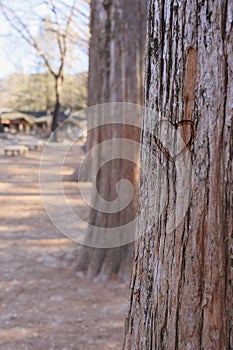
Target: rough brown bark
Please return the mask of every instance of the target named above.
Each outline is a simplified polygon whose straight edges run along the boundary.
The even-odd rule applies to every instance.
[[[174,349],[201,349],[205,350],[222,349],[233,349],[233,276],[232,191],[232,156],[233,152],[232,117],[233,83],[233,38],[232,25],[233,5],[232,1],[199,1],[185,0],[179,3],[171,0],[150,0],[148,8],[148,25],[146,87],[146,103],[155,113],[146,115],[144,120],[142,161],[147,170],[140,180],[140,205],[143,214],[138,224],[138,234],[143,235],[136,244],[130,295],[130,306],[126,323],[125,350]],[[160,185],[159,179],[152,176],[154,163],[149,135],[156,123],[155,117],[159,120],[165,118],[175,125],[176,121],[189,120],[195,126],[195,137],[191,145],[193,190],[189,208],[184,219],[173,232],[167,232],[166,225],[168,219],[169,205],[176,201],[173,196],[177,183],[174,174],[174,165],[164,153],[159,155],[168,167],[167,175],[169,196],[163,212],[157,223],[150,210],[151,194],[149,189]]]
[[[144,62],[146,29],[146,0],[92,0],[91,9],[91,30],[89,80],[89,95],[88,106],[109,102],[121,102],[142,103]],[[110,276],[117,273],[128,275],[129,265],[128,260],[132,251],[132,244],[127,247],[108,249],[83,248],[79,265],[80,269],[87,271],[90,276],[95,276],[101,272],[103,276]],[[137,190],[135,165],[129,166],[125,161],[118,159],[103,167],[98,180],[99,191],[106,200],[113,200],[116,193],[115,185],[119,179],[127,178]],[[88,142],[88,149],[107,139],[113,139],[119,137],[133,139],[139,141],[139,130],[120,125],[114,127],[110,125],[89,131]],[[136,209],[136,193],[134,199],[125,211],[113,215],[99,212],[95,210],[91,210],[89,223],[94,226],[115,227],[124,223],[134,217]],[[92,129],[92,122],[89,118],[89,129]],[[88,230],[87,235],[93,234]],[[95,197],[92,202],[97,202]]]

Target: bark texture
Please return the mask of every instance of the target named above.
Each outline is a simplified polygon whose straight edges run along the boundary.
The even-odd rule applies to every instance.
[[[91,30],[89,76],[89,93],[88,106],[109,102],[121,102],[142,103],[146,29],[146,0],[92,0],[91,7]],[[129,163],[120,159],[115,159],[101,170],[98,180],[98,190],[105,200],[112,201],[116,195],[116,184],[119,180],[124,178],[129,180],[135,188],[135,197],[127,209],[120,213],[114,214],[102,213],[91,209],[89,224],[109,228],[124,224],[126,219],[130,221],[136,210],[137,182],[135,165]],[[101,274],[107,276],[128,270],[130,265],[128,260],[132,259],[132,244],[122,248],[104,249],[97,249],[83,248],[79,265],[80,269],[88,272],[91,277]],[[117,125],[110,125],[90,130],[88,137],[88,150],[107,139],[122,138],[127,138],[140,141],[140,129]],[[92,121],[89,117],[89,130],[92,126]],[[88,230],[87,235],[93,234]],[[98,199],[93,198],[93,203]],[[88,175],[88,169],[84,175]]]
[[[143,126],[143,142],[142,161],[147,171],[140,177],[140,205],[142,214],[137,228],[138,234],[142,236],[136,244],[133,270],[131,284],[129,313],[126,321],[125,350],[176,349],[198,349],[202,350],[225,349],[233,349],[233,286],[232,175],[233,136],[232,132],[233,70],[233,2],[225,0],[221,1],[196,1],[150,0],[148,6],[148,28],[146,82],[145,92],[147,105],[156,113],[145,115]],[[173,163],[169,157],[156,146],[152,144],[150,136],[157,122],[164,118],[168,119],[174,126],[187,119],[194,126],[195,136],[190,148],[192,163],[192,174],[193,188],[189,208],[184,219],[173,232],[167,232],[166,225],[169,219],[169,206],[176,205],[176,192],[177,180]],[[151,195],[150,189],[160,185],[160,180],[154,177],[154,157],[152,153],[152,147],[156,148],[155,153],[167,167],[167,178],[168,196],[164,210],[158,221],[151,208]],[[183,135],[187,132],[182,126]]]

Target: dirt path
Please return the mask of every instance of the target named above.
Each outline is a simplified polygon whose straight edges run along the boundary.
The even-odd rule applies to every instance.
[[[0,196],[1,200],[0,223],[0,350],[21,350],[25,349],[42,350],[57,349],[94,350],[121,349],[123,334],[123,324],[127,305],[128,289],[126,285],[119,281],[102,282],[98,281],[91,281],[76,273],[75,266],[75,260],[79,250],[79,246],[63,236],[51,223],[43,207],[38,184],[40,152],[30,152],[28,158],[18,157],[4,157],[1,146],[0,157],[1,170],[0,177]],[[64,185],[68,191],[72,190],[76,184],[68,182]]]

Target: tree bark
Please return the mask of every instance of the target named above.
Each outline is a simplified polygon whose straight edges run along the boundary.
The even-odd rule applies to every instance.
[[[142,103],[144,62],[146,29],[146,0],[92,0],[91,9],[91,30],[89,76],[89,89],[88,106],[109,102],[121,102]],[[135,189],[134,199],[125,211],[115,214],[107,214],[91,209],[89,224],[95,227],[104,227],[109,228],[121,225],[135,216],[136,209],[137,185],[136,166],[116,158],[111,164],[107,164],[101,171],[101,175],[97,178],[99,191],[105,200],[112,201],[116,194],[116,183],[121,179],[126,178],[132,183]],[[79,269],[86,271],[92,277],[100,273],[105,277],[119,273],[125,276],[129,276],[129,261],[132,257],[132,245],[109,249],[83,248],[79,263]],[[88,150],[107,139],[124,138],[139,141],[139,129],[118,125],[109,125],[92,129],[92,122],[89,118]],[[92,202],[98,207],[98,200],[93,195]],[[86,235],[93,235],[90,228]]]
[[[233,144],[232,129],[233,69],[233,38],[232,25],[233,5],[231,1],[211,1],[211,7],[208,0],[194,2],[187,0],[178,3],[171,0],[149,0],[148,13],[147,62],[145,94],[147,106],[155,113],[149,113],[144,117],[142,162],[146,170],[140,180],[140,202],[141,214],[136,233],[141,236],[136,245],[130,292],[130,306],[126,321],[124,349],[140,350],[159,349],[203,349],[207,350],[220,349],[233,349],[233,281],[232,186],[232,166]],[[185,218],[169,233],[167,227],[171,205],[176,209],[176,191],[178,184],[174,162],[151,139],[156,122],[166,118],[173,126],[180,124],[184,135],[187,131],[185,125],[194,125],[195,136],[189,148],[184,152],[190,152],[191,158],[192,192],[189,206]],[[158,160],[166,164],[167,190],[168,194],[165,207],[158,220],[151,207],[152,192],[150,188],[160,188],[160,179],[154,176],[154,167]]]

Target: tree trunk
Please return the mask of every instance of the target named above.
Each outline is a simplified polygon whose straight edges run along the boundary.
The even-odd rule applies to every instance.
[[[140,0],[92,0],[91,11],[91,32],[89,74],[89,89],[88,106],[109,102],[121,102],[142,103],[144,61],[146,30],[146,0]],[[98,179],[98,185],[99,191],[106,201],[112,201],[116,194],[116,183],[121,179],[126,178],[132,183],[135,189],[134,197],[127,209],[120,213],[108,214],[91,209],[89,224],[95,227],[113,228],[123,224],[135,216],[137,191],[136,166],[128,163],[120,159],[116,159],[103,168]],[[128,260],[132,258],[132,244],[123,247],[109,249],[83,248],[79,263],[79,269],[87,271],[90,276],[96,276],[101,272],[104,277],[119,273],[129,275],[129,264]],[[89,127],[88,146],[89,150],[103,141],[120,137],[140,141],[139,129],[118,125],[110,125],[92,129],[93,121],[89,117]],[[93,195],[92,201],[98,208],[98,199]],[[91,162],[92,172],[95,172],[94,162]],[[86,236],[90,236],[94,233],[89,229]],[[112,149],[113,158],[114,159],[114,149]],[[99,159],[104,158],[99,154]]]
[[[148,8],[148,28],[146,82],[146,104],[155,113],[149,113],[144,117],[142,163],[146,170],[140,181],[140,206],[142,211],[136,232],[141,236],[136,245],[131,285],[129,314],[126,321],[125,350],[174,349],[201,349],[205,350],[222,349],[233,349],[233,256],[232,211],[232,166],[233,144],[232,129],[233,73],[233,36],[232,27],[233,1],[210,1],[186,1],[178,2],[170,0],[150,0]],[[185,217],[168,230],[168,223],[173,214],[170,208],[179,211],[179,180],[177,173],[176,164],[180,157],[191,157],[192,163],[190,167],[192,193]],[[193,125],[195,132],[192,142],[184,141],[189,147],[184,148],[179,156],[175,157],[169,151],[169,145],[165,148],[162,143],[156,142],[155,133],[156,122],[166,118],[174,130],[180,129],[185,137],[189,131],[187,126]],[[161,179],[155,176],[155,168],[158,161],[166,167],[165,177],[167,195],[164,209],[158,218],[151,205],[155,189],[162,191]],[[160,195],[156,208],[164,204],[164,198]]]
[[[52,132],[54,132],[58,126],[59,122],[59,115],[61,103],[61,96],[62,90],[63,78],[59,76],[56,76],[55,79],[55,104],[53,113],[52,124]]]

